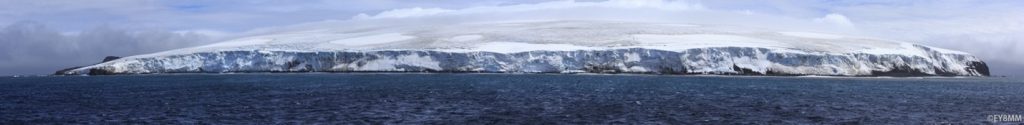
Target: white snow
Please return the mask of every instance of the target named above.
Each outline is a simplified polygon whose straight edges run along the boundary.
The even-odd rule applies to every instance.
[[[685,24],[663,24],[661,25],[676,27],[698,27],[701,25]]]
[[[243,38],[245,39],[241,39],[223,42],[217,43],[212,44],[199,47],[200,48],[212,48],[229,47],[248,46],[255,45],[259,45],[266,44],[272,41],[273,41],[273,39],[259,38]]]
[[[399,65],[403,65],[419,67],[429,69],[436,70],[440,70],[441,68],[439,65],[440,63],[432,59],[428,56],[417,55],[408,55],[400,56],[394,59],[381,59],[368,61],[362,66],[357,66],[357,64],[351,64],[347,66],[356,71],[405,71],[397,68]]]
[[[642,60],[642,59],[638,53],[627,53],[629,54],[625,54],[626,58],[625,62],[638,62]]]
[[[368,51],[391,50],[427,50],[457,52],[479,51],[507,53],[544,50],[551,51],[596,50],[609,49],[640,48],[679,51],[696,48],[719,47],[752,47],[773,49],[778,52],[809,53],[832,53],[836,54],[847,53],[894,54],[921,56],[924,51],[903,42],[842,36],[843,35],[806,32],[781,32],[750,30],[731,27],[701,26],[689,24],[654,23],[599,21],[531,21],[509,21],[484,23],[478,22],[456,25],[450,25],[443,28],[431,27],[404,27],[372,29],[324,29],[247,37],[199,47],[175,50],[125,58],[154,57],[208,51],[251,50],[295,51],[299,52],[322,51]],[[934,51],[953,54],[967,54],[962,52],[932,47]],[[391,46],[390,44],[403,41],[402,46]]]
[[[934,47],[930,47],[932,50],[943,53],[952,54],[969,54],[969,53],[961,51],[947,49]]]
[[[377,44],[381,44],[394,42],[408,40],[416,38],[417,37],[403,35],[400,33],[387,33],[383,34],[373,35],[344,39],[331,41],[329,43],[342,45],[347,46],[361,46]]]
[[[778,32],[781,34],[789,36],[802,37],[807,38],[826,39],[840,39],[845,37],[845,36],[830,34],[819,33],[801,32]]]
[[[522,52],[533,51],[564,51],[587,50],[591,50],[595,48],[591,47],[580,46],[569,44],[533,44],[529,43],[507,42],[490,42],[488,43],[483,43],[471,49],[461,49],[443,50],[441,51],[456,52],[462,52],[483,51],[487,52],[510,53]]]
[[[857,51],[858,53],[877,54],[881,55],[884,54],[905,55],[909,55],[922,57],[926,57],[929,55],[924,51],[919,49],[913,46],[913,44],[907,43],[900,43],[900,44],[899,48],[868,48]]]
[[[452,41],[457,42],[469,42],[479,40],[483,38],[483,36],[481,35],[459,35],[461,36],[456,36],[451,38]]]
[[[642,34],[638,35],[631,35],[643,46],[668,50],[684,50],[694,48],[721,47],[776,47],[785,48],[786,46],[776,41],[742,36],[723,34],[696,34],[674,35],[643,34]]]

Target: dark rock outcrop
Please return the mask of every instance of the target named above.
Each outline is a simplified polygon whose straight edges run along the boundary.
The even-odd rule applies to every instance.
[[[113,56],[108,56],[104,58],[102,62],[107,62],[115,60],[122,58],[123,57]]]

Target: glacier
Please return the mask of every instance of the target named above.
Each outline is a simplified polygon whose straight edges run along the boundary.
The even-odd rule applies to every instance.
[[[59,71],[57,75],[105,75],[128,74],[286,72],[417,72],[488,73],[610,73],[677,74],[756,75],[884,76],[989,76],[988,66],[981,59],[963,52],[883,39],[807,32],[773,31],[740,27],[641,22],[591,21],[529,21],[462,24],[439,26],[405,26],[332,28],[252,36],[199,47],[181,49],[109,60],[102,63]]]

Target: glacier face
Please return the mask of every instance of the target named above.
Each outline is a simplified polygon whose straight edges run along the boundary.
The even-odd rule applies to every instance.
[[[638,48],[609,50],[547,51],[534,51],[514,53],[476,52],[401,51],[343,52],[297,52],[275,51],[236,51],[208,52],[180,55],[112,61],[97,65],[60,73],[65,75],[84,74],[98,75],[117,74],[185,73],[271,72],[484,72],[507,73],[513,72],[532,73],[644,73],[667,74],[733,74],[756,75],[823,75],[846,76],[984,76],[988,75],[986,66],[979,59],[966,55],[933,53],[928,57],[893,55],[855,54],[812,54],[777,52],[770,49],[758,48],[726,47],[692,49],[680,52]]]
[[[57,72],[62,75],[98,75],[121,74],[267,72],[479,72],[502,73],[629,73],[678,74],[769,75],[885,76],[988,76],[988,68],[983,61],[966,53],[894,41],[804,32],[767,32],[732,27],[593,21],[556,21],[552,22],[498,23],[448,26],[444,28],[432,27],[412,27],[367,29],[363,28],[320,30],[249,37],[206,46],[128,57],[94,65]]]

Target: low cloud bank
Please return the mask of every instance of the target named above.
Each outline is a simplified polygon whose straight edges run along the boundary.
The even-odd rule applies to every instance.
[[[0,31],[0,62],[4,62],[0,68],[5,70],[0,75],[48,74],[60,69],[100,62],[106,56],[126,56],[156,52],[167,50],[201,45],[211,43],[212,37],[194,32],[176,32],[148,29],[132,29],[109,26],[102,26],[76,33],[63,33],[52,29],[43,24],[32,22],[24,21],[5,26]]]
[[[423,26],[441,26],[449,24],[535,20],[599,20],[649,22],[680,23],[702,25],[714,25],[744,27],[784,31],[803,31],[859,35],[855,23],[842,14],[838,13],[823,14],[819,16],[807,18],[762,14],[746,11],[727,11],[711,9],[698,2],[651,0],[612,0],[597,2],[559,1],[522,4],[478,6],[458,9],[434,8],[424,8],[418,7],[387,10],[376,13],[364,13],[356,15],[349,19],[343,19],[264,28],[254,30],[248,33],[266,33],[337,28],[400,26],[404,25]]]

